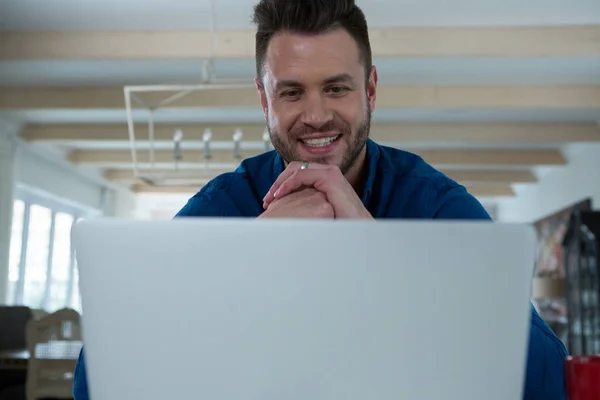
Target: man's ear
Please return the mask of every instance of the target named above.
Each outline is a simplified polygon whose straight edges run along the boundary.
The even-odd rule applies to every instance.
[[[268,104],[264,87],[260,79],[261,78],[255,77],[254,82],[257,88],[259,94],[261,105],[265,119],[266,121],[267,117],[268,109]]]
[[[369,106],[372,113],[375,109],[376,97],[378,77],[377,71],[375,66],[372,66],[368,82],[367,83],[367,97],[369,104]]]

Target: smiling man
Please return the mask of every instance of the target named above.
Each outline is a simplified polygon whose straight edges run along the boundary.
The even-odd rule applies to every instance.
[[[378,77],[372,62],[367,24],[363,13],[352,0],[263,0],[255,7],[257,87],[264,115],[275,150],[244,161],[236,171],[221,175],[202,188],[178,213],[178,217],[213,217],[363,219],[409,218],[416,219],[490,219],[481,204],[462,187],[414,154],[376,144],[369,137],[372,113],[375,109]],[[556,400],[564,398],[564,368],[565,348],[532,307],[524,393],[525,400]],[[76,400],[88,399],[83,351],[75,376],[74,394]],[[444,326],[439,326],[439,334],[444,335]]]

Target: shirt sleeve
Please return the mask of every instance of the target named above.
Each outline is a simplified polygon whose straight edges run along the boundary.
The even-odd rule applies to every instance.
[[[567,350],[562,342],[539,315],[531,303],[531,318],[528,342],[525,384],[523,391],[523,400],[562,400],[566,398],[566,393],[564,373],[564,366]],[[440,206],[436,208],[435,218],[450,219],[490,219],[489,214],[476,198],[468,193],[463,187],[457,187],[444,193],[439,202]]]
[[[531,306],[531,312],[532,316],[530,330],[530,335],[526,371],[526,381],[524,391],[524,400],[562,400],[566,398],[565,376],[564,365],[567,354],[566,348],[562,342],[539,315],[533,306]]]
[[[87,380],[83,347],[80,352],[74,373],[74,376],[72,392],[74,400],[89,400],[89,396]]]
[[[196,194],[188,200],[188,201],[176,215],[175,218],[186,217],[240,217],[244,215],[234,201],[234,194],[238,193],[242,193],[240,186],[247,190],[246,185],[241,185],[239,181],[243,182],[239,175],[229,173],[223,174],[206,185]]]
[[[480,202],[475,197],[470,194],[462,187],[457,187],[446,191],[441,197],[435,200],[441,205],[433,208],[436,210],[434,218],[438,219],[473,219],[490,220],[491,218],[489,214]]]

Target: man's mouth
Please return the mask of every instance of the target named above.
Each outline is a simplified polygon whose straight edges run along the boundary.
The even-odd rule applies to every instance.
[[[319,138],[305,139],[301,139],[301,142],[306,145],[310,147],[323,147],[329,145],[337,140],[340,136],[341,135],[337,135],[335,136]]]

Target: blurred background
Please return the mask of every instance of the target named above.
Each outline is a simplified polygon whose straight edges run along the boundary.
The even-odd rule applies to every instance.
[[[271,149],[255,88],[254,31],[250,19],[255,0],[56,0],[0,1],[0,306],[0,399],[23,398],[25,385],[38,398],[69,398],[72,366],[80,344],[78,317],[82,312],[78,287],[78,271],[69,236],[72,225],[81,219],[109,216],[143,219],[169,219],[212,177],[235,168],[242,159]],[[573,353],[600,353],[600,321],[597,256],[600,225],[595,210],[600,203],[600,6],[599,0],[418,0],[358,0],[369,21],[374,59],[380,80],[371,136],[377,142],[414,152],[462,184],[482,202],[496,221],[532,223],[539,233],[538,259],[532,266],[532,302]]]

